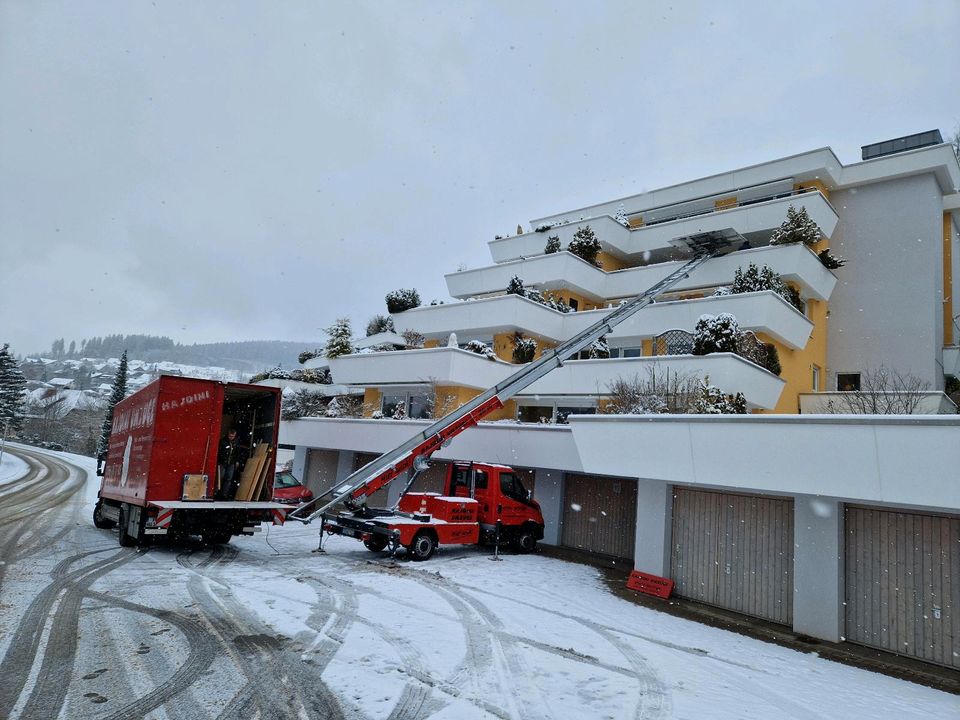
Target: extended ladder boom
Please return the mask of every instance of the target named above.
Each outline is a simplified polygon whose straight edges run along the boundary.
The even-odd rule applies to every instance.
[[[612,330],[616,326],[652,302],[656,296],[668,290],[706,261],[722,253],[726,247],[705,243],[698,248],[702,254],[687,262],[641,294],[616,308],[600,320],[541,356],[538,360],[523,366],[518,371],[432,424],[423,431],[396,448],[385,453],[350,475],[333,492],[334,497],[321,507],[309,511],[317,502],[327,497],[328,493],[288,514],[288,518],[307,523],[341,502],[358,503],[415,465],[419,457],[425,459],[463,431],[475,425],[489,414],[502,407],[505,402],[556,368],[562,366],[567,358],[579,352]]]

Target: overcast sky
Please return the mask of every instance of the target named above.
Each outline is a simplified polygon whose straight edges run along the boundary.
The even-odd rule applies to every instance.
[[[417,287],[425,301],[447,298],[443,274],[491,263],[486,242],[537,217],[827,145],[846,163],[859,161],[859,145],[934,128],[950,134],[960,119],[960,4],[957,0],[769,3],[651,2],[321,2],[78,1],[0,0],[0,339],[19,354],[48,349],[51,342],[116,333],[166,334],[181,342],[257,339],[320,341],[334,317],[349,316],[359,334],[391,288]]]

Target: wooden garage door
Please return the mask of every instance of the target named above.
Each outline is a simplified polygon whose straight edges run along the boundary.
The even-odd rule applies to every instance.
[[[564,494],[565,498],[562,533],[562,544],[569,547],[620,558],[633,558],[634,552],[637,492],[636,481],[622,478],[576,475],[567,474],[565,480]]]
[[[793,500],[788,499],[699,491],[676,488],[673,496],[672,545],[672,577],[677,595],[784,624],[792,623],[793,576]]]
[[[846,636],[847,640],[960,669],[960,518],[847,506],[845,516]]]

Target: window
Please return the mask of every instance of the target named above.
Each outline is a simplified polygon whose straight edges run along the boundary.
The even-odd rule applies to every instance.
[[[820,387],[820,368],[816,365],[812,365],[812,391],[819,391]]]
[[[578,300],[574,299],[575,298],[570,298],[568,302],[568,304],[571,308],[573,311],[577,311],[579,307],[579,305]]]
[[[859,391],[861,388],[861,377],[859,372],[855,373],[837,373],[837,391]]]
[[[572,414],[587,415],[596,414],[596,408],[592,407],[558,407],[556,415],[556,424],[566,424],[568,415]]]
[[[642,357],[642,348],[622,348],[622,357],[625,358]]]
[[[518,418],[520,422],[533,423],[546,423],[552,421],[553,413],[553,406],[522,406],[518,408]]]
[[[501,473],[500,477],[501,493],[507,497],[523,502],[528,499],[527,491],[518,477],[513,473]]]
[[[405,417],[416,419],[428,419],[432,417],[433,404],[431,397],[425,394],[400,393],[393,395],[384,395],[382,399],[381,412],[385,418],[391,418],[395,416],[399,407],[402,406]]]
[[[486,489],[488,485],[488,476],[486,472],[481,470],[472,469],[465,466],[461,467],[457,466],[454,472],[454,490],[456,493],[456,488],[464,488],[469,492],[471,471],[475,474],[475,489]]]
[[[394,417],[399,407],[403,406],[405,413],[406,409],[406,395],[384,395],[382,398],[381,410],[384,417],[389,418]]]

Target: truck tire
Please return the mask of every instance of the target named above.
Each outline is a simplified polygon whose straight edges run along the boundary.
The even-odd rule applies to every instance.
[[[383,551],[387,547],[388,540],[386,537],[379,535],[373,535],[364,541],[364,544],[367,549],[375,553]]]
[[[431,533],[425,532],[420,532],[414,539],[407,549],[413,561],[424,561],[429,559],[435,552],[437,545],[437,541]]]
[[[515,538],[513,544],[517,552],[524,554],[531,553],[536,549],[537,541],[536,533],[534,528],[529,526],[525,526],[520,529],[519,533]]]
[[[104,516],[103,511],[103,500],[99,498],[93,512],[93,521],[96,528],[101,529],[111,529],[116,526],[116,522]]]
[[[126,503],[122,503],[120,510],[118,536],[119,545],[123,547],[131,547],[137,544],[138,538],[128,534],[129,516],[129,507]]]

